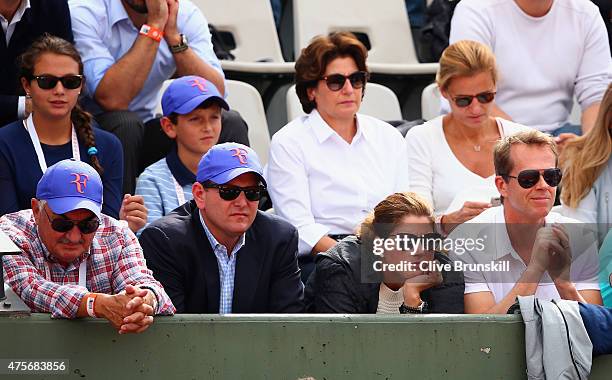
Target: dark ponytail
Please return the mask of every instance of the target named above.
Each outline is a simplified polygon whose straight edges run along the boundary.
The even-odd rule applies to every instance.
[[[77,103],[71,112],[71,120],[76,130],[79,140],[86,144],[87,150],[87,154],[90,158],[91,164],[98,173],[102,176],[104,172],[104,170],[100,163],[98,156],[98,152],[95,141],[92,124],[92,115],[82,109],[78,103]]]
[[[29,81],[32,80],[34,66],[39,57],[45,53],[50,53],[68,56],[78,63],[79,70],[79,74],[83,76],[83,64],[80,55],[73,44],[61,38],[45,33],[33,42],[31,46],[20,56],[19,65],[19,76]],[[95,145],[95,139],[92,127],[92,116],[81,108],[77,102],[71,112],[71,120],[76,130],[79,140],[86,145],[88,155],[92,165],[101,176],[104,170],[100,163],[98,156],[98,151]]]

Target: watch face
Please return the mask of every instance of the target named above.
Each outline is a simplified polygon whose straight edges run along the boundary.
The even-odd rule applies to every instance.
[[[181,34],[181,45],[187,45],[188,41],[187,36],[183,34]]]

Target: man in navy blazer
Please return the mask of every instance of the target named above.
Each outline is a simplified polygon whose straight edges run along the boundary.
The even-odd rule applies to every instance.
[[[62,38],[73,43],[73,36],[70,15],[67,0],[1,0],[0,5],[0,19],[2,26],[0,30],[0,127],[16,120],[25,118],[31,109],[30,101],[23,96],[18,96],[23,93],[17,71],[17,59],[31,44],[35,40],[45,32]]]
[[[213,146],[200,161],[195,182],[192,188],[193,200],[181,206],[166,216],[150,224],[141,235],[140,240],[149,268],[153,270],[154,277],[162,283],[179,313],[299,313],[303,311],[303,287],[297,262],[298,231],[287,222],[278,217],[258,210],[259,200],[264,193],[266,184],[259,161],[254,151],[245,145],[234,143],[226,143]]]

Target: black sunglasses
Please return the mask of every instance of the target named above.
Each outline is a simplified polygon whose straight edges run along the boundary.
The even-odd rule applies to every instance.
[[[55,88],[59,80],[61,82],[63,87],[67,89],[75,89],[79,88],[81,84],[83,79],[83,75],[69,75],[61,77],[58,77],[50,75],[43,75],[39,76],[32,76],[31,79],[36,80],[39,87],[43,89],[47,90]]]
[[[562,174],[561,169],[557,168],[550,168],[548,169],[539,170],[537,169],[530,169],[521,171],[517,176],[505,175],[501,177],[510,178],[515,178],[520,186],[526,189],[530,188],[536,185],[539,181],[540,177],[540,173],[542,172],[542,176],[547,184],[552,187],[556,187],[560,182],[562,178]]]
[[[420,240],[421,242],[419,246],[426,250],[440,250],[444,239],[439,233],[431,232],[420,235],[417,235],[409,233],[400,233],[388,236],[390,237],[394,237],[398,236],[403,243],[405,242],[406,244],[402,244],[402,247],[410,251],[414,250],[416,242]]]
[[[82,234],[90,234],[94,232],[99,228],[100,222],[98,218],[94,216],[84,220],[76,221],[68,219],[62,217],[58,217],[54,219],[51,219],[45,208],[43,210],[49,221],[53,230],[57,231],[55,232],[65,233],[71,230],[76,225]]]
[[[324,80],[329,90],[334,91],[338,91],[343,88],[347,78],[354,89],[358,89],[363,88],[365,84],[369,78],[369,74],[364,71],[358,71],[346,76],[339,74],[333,74],[326,76],[322,77],[321,80]]]
[[[463,108],[468,107],[472,102],[475,97],[479,103],[484,104],[489,103],[495,99],[496,92],[484,92],[476,95],[464,95],[453,97],[453,101],[458,107]]]
[[[202,183],[203,187],[208,188],[217,188],[219,192],[219,196],[224,200],[229,201],[234,200],[238,198],[241,192],[244,192],[245,196],[248,201],[259,201],[266,192],[266,188],[263,186],[241,187],[229,185],[222,185],[211,183]]]

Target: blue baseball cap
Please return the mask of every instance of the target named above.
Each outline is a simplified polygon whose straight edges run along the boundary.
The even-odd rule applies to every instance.
[[[257,174],[265,186],[266,183],[263,174],[262,168],[257,155],[250,147],[237,143],[223,143],[212,146],[199,162],[196,178],[198,182],[204,182],[209,180],[217,184],[224,184],[232,180],[242,174],[251,172]]]
[[[190,113],[202,103],[211,98],[216,99],[220,106],[228,111],[230,107],[213,83],[199,76],[183,76],[172,81],[161,97],[163,115],[167,116],[173,113],[182,114]]]
[[[58,162],[47,169],[37,184],[36,195],[37,199],[46,201],[52,211],[57,214],[63,214],[78,209],[86,209],[91,211],[100,218],[103,199],[103,186],[101,178],[97,171],[93,167],[86,163],[72,159],[67,159]]]

